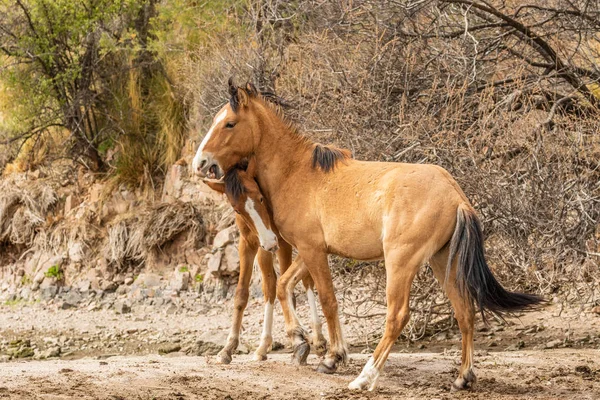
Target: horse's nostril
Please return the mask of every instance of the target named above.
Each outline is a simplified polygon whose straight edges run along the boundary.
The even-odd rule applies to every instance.
[[[201,169],[206,165],[207,161],[208,160],[203,160],[200,162],[199,169]]]

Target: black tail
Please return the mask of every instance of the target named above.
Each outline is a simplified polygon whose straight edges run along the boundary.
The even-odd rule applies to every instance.
[[[514,311],[533,308],[537,305],[544,302],[544,299],[538,296],[529,294],[510,292],[503,288],[493,275],[484,257],[484,250],[483,235],[479,219],[471,208],[459,206],[457,213],[457,223],[450,244],[450,250],[446,274],[446,279],[448,279],[455,256],[457,256],[457,263],[456,280],[459,290],[463,295],[467,296],[479,307],[483,320],[487,322],[486,313],[493,313],[502,318],[503,314],[509,313]]]

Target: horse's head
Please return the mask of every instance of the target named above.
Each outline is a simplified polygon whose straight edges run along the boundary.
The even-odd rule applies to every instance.
[[[251,108],[252,99],[257,97],[258,93],[255,87],[249,83],[244,87],[236,87],[230,77],[229,84],[229,92],[231,96],[229,103],[222,107],[213,119],[213,123],[200,145],[192,164],[193,172],[197,175],[210,178],[220,178],[227,171],[243,159],[251,155],[259,138],[259,122],[255,110]]]
[[[236,213],[240,215],[251,231],[258,236],[261,247],[265,250],[273,252],[278,249],[278,241],[266,202],[254,177],[254,161],[248,163],[242,162],[229,169],[223,178],[219,180],[215,179],[205,179],[204,182],[214,190],[225,194]]]

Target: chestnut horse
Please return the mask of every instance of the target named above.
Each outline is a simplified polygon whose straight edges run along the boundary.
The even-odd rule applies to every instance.
[[[411,284],[419,268],[429,262],[436,278],[442,285],[450,300],[462,335],[462,360],[458,377],[453,384],[453,389],[466,389],[474,383],[473,362],[473,341],[475,309],[479,308],[483,317],[488,312],[499,314],[530,308],[542,302],[541,297],[506,291],[495,278],[484,259],[483,236],[479,219],[461,188],[447,171],[435,165],[359,161],[350,159],[345,151],[313,143],[296,130],[266,96],[259,94],[253,86],[235,87],[230,81],[230,101],[218,112],[193,161],[194,172],[201,176],[211,171],[219,176],[244,158],[253,156],[256,161],[256,179],[271,208],[273,220],[281,236],[297,249],[316,284],[330,334],[330,347],[327,357],[319,364],[318,371],[330,373],[336,370],[337,364],[346,360],[347,353],[338,316],[338,307],[328,262],[328,253],[361,260],[385,259],[386,279],[387,316],[383,337],[359,376],[348,387],[352,389],[373,389],[394,343],[409,319],[409,297]],[[287,332],[293,332],[294,322],[285,311]],[[289,279],[301,266],[287,270],[281,280]],[[290,307],[281,294],[283,310]]]
[[[228,365],[232,360],[232,354],[238,347],[243,315],[248,300],[250,279],[252,274],[255,257],[262,274],[262,289],[265,301],[263,328],[259,346],[256,350],[254,358],[259,361],[266,360],[272,343],[273,306],[276,294],[276,276],[273,266],[273,258],[271,252],[277,252],[281,275],[287,270],[291,263],[292,250],[290,245],[278,237],[262,194],[254,178],[254,163],[244,161],[228,171],[222,180],[204,179],[204,183],[217,192],[225,193],[236,214],[235,222],[240,232],[239,252],[240,258],[240,273],[234,300],[233,321],[227,343],[217,356],[217,362]],[[322,333],[322,327],[317,310],[314,292],[314,283],[306,269],[302,268],[298,274],[303,281],[311,314],[312,341],[317,355],[324,355],[326,351],[326,342]],[[298,322],[299,329],[295,336],[299,346],[304,345],[303,357],[297,360],[301,365],[306,363],[310,348],[302,339],[307,335]],[[297,258],[294,265],[303,262]],[[293,318],[297,318],[294,311]],[[294,286],[289,289],[293,291]]]

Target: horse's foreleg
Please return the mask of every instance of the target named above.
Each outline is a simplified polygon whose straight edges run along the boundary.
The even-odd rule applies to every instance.
[[[462,337],[462,343],[461,366],[458,378],[452,383],[452,390],[460,390],[470,388],[476,381],[476,377],[473,371],[473,354],[474,346],[473,342],[475,311],[472,302],[468,299],[461,295],[456,284],[456,259],[446,280],[446,270],[448,255],[448,249],[443,249],[435,255],[430,261],[431,266],[435,276],[445,290],[454,309],[455,315]]]
[[[385,254],[386,274],[386,285],[387,315],[384,334],[372,356],[364,367],[361,373],[354,381],[349,384],[349,389],[364,390],[373,390],[393,345],[409,319],[409,294],[411,285],[422,259],[406,248],[398,250],[391,250]]]
[[[301,258],[297,257],[287,271],[280,276],[277,286],[277,296],[281,304],[285,321],[286,331],[291,340],[293,351],[293,359],[296,364],[302,365],[306,364],[306,360],[310,351],[310,346],[306,338],[307,336],[306,332],[300,323],[293,306],[293,289],[306,271],[305,266]]]
[[[320,251],[316,251],[312,248],[299,249],[300,253],[316,285],[324,314],[327,321],[330,343],[330,348],[328,353],[324,360],[322,360],[317,369],[319,372],[328,373],[334,373],[339,363],[345,363],[347,359],[347,350],[338,316],[338,304],[335,296],[333,284],[328,262],[327,253]]]
[[[217,354],[217,363],[229,364],[232,360],[232,355],[238,346],[243,314],[248,301],[250,280],[252,275],[253,263],[257,252],[258,246],[252,244],[242,235],[239,242],[240,270],[238,283],[235,294],[234,303],[233,319],[231,329],[225,347]]]
[[[262,361],[267,359],[267,354],[271,347],[272,343],[273,306],[276,295],[276,277],[273,265],[273,258],[271,253],[259,248],[257,260],[262,274],[262,288],[264,296],[265,306],[264,313],[263,330],[258,348],[255,352],[254,360]]]
[[[318,356],[325,356],[327,349],[327,342],[322,333],[322,325],[319,317],[316,303],[316,299],[314,291],[314,282],[307,269],[303,278],[303,282],[305,289],[310,310],[311,318],[312,339],[312,343]]]

